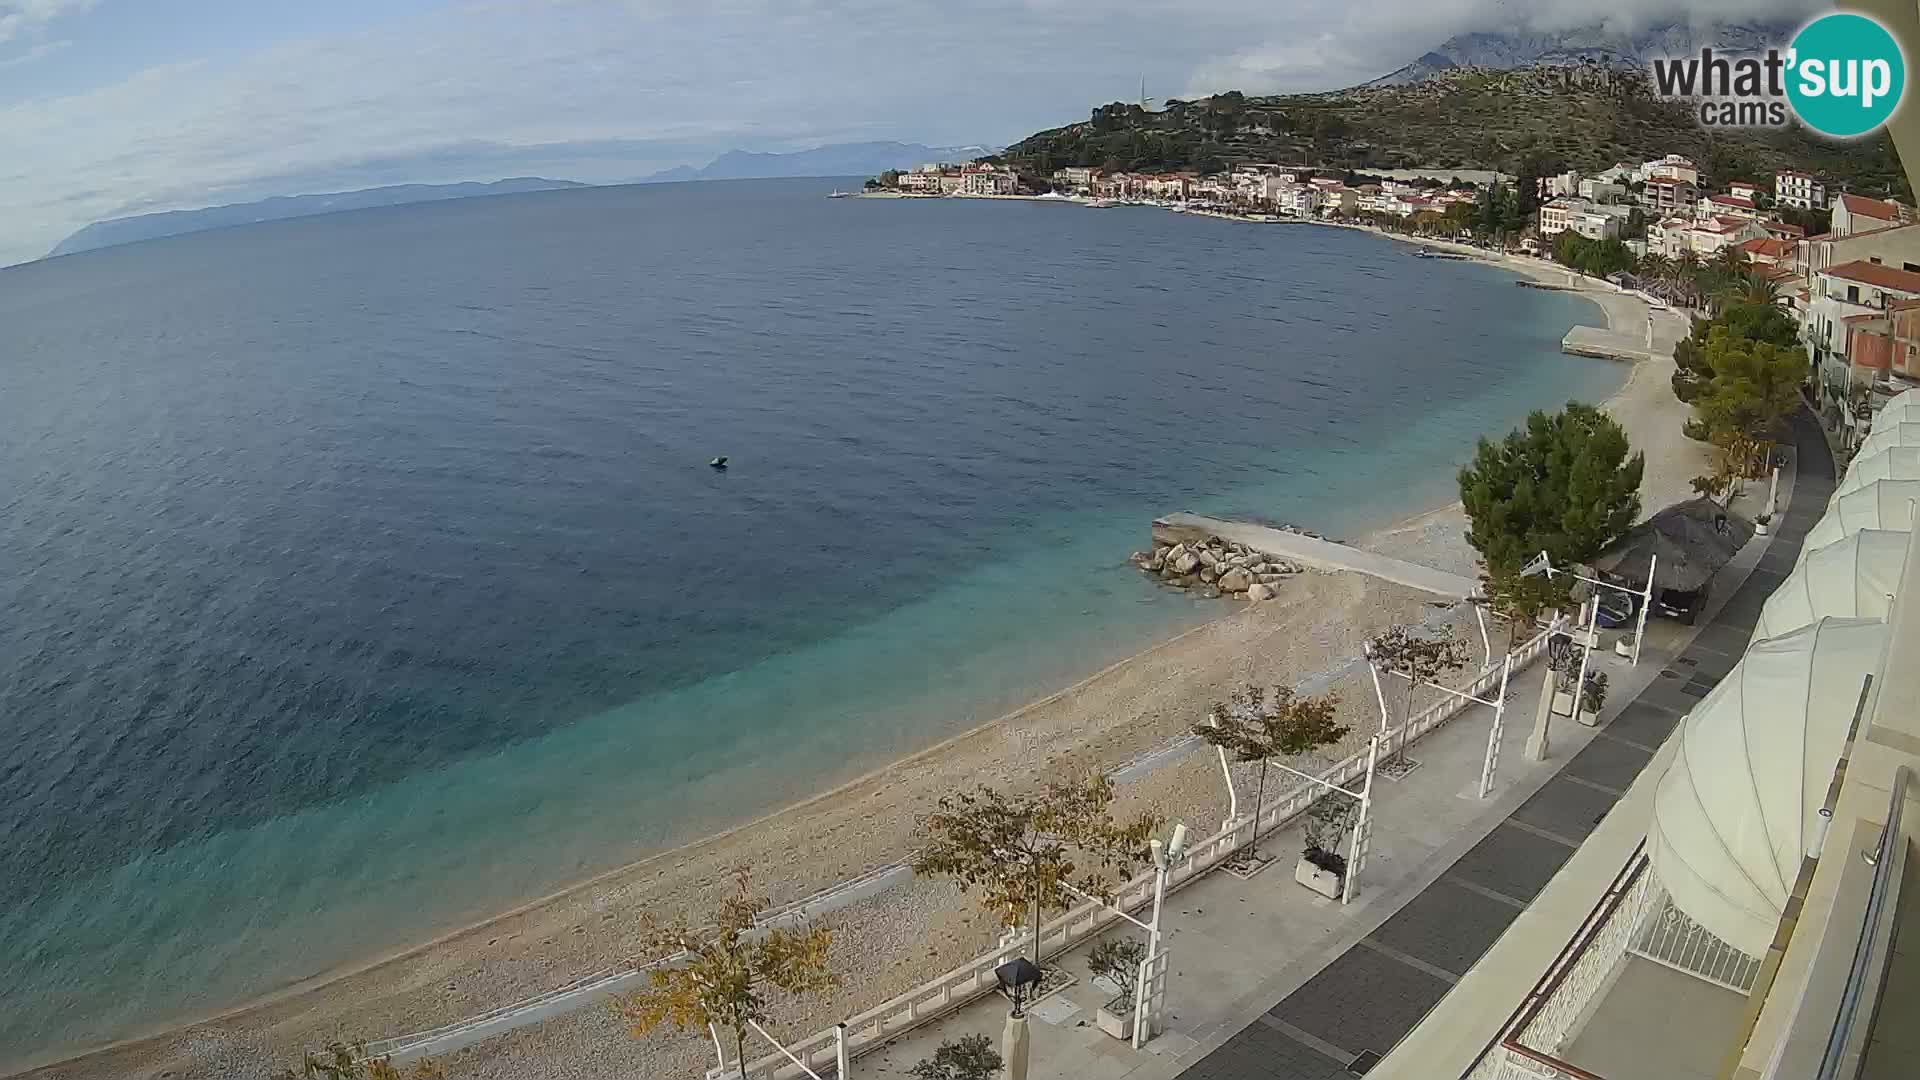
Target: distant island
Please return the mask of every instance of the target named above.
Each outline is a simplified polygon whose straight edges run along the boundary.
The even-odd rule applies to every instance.
[[[255,201],[190,210],[168,211],[111,219],[90,224],[65,238],[47,254],[52,257],[140,241],[232,226],[391,205],[592,186],[580,182],[532,177],[519,177],[490,182],[393,185],[345,192],[272,197]]]
[[[976,158],[994,153],[993,146],[931,147],[921,144],[884,141],[827,145],[791,153],[765,153],[731,150],[701,167],[681,166],[654,173],[639,180],[643,183],[744,179],[874,175],[888,170],[906,170],[925,163]]]

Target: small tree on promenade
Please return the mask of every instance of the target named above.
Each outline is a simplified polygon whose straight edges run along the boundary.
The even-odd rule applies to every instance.
[[[1495,582],[1515,580],[1526,563],[1544,550],[1557,567],[1586,563],[1635,523],[1640,513],[1639,489],[1644,471],[1644,454],[1632,453],[1622,427],[1594,406],[1571,401],[1560,413],[1533,412],[1524,426],[1497,441],[1481,438],[1473,462],[1459,473],[1459,489],[1470,523],[1468,542],[1480,553],[1488,578]],[[1556,607],[1565,601],[1564,582],[1551,601]]]
[[[644,1036],[666,1022],[689,1033],[718,1028],[732,1034],[740,1076],[745,1076],[747,1035],[751,1025],[770,1022],[769,987],[797,996],[824,991],[838,983],[827,964],[832,934],[824,927],[801,923],[791,926],[767,928],[752,934],[757,916],[767,908],[767,900],[751,895],[749,870],[737,868],[734,892],[722,898],[714,927],[697,930],[682,920],[663,925],[646,915],[644,945],[653,956],[686,955],[684,964],[650,970],[648,987],[614,999],[614,1010],[632,1024],[635,1036]]]
[[[1029,918],[1034,931],[1034,963],[1041,963],[1039,926],[1046,910],[1064,911],[1076,901],[1067,886],[1077,884],[1082,891],[1103,897],[1150,858],[1148,842],[1160,823],[1156,816],[1144,813],[1123,826],[1112,818],[1113,787],[1105,777],[1095,772],[1079,782],[1050,782],[1041,793],[1011,797],[987,786],[946,796],[920,826],[924,845],[912,865],[916,873],[956,878],[967,892],[978,890],[982,904],[1010,930]]]
[[[1371,659],[1386,670],[1400,675],[1407,684],[1402,725],[1410,723],[1414,714],[1414,704],[1420,687],[1464,667],[1470,658],[1467,643],[1456,636],[1452,626],[1447,626],[1437,634],[1422,636],[1406,626],[1395,626],[1368,642]],[[1405,754],[1405,735],[1394,751],[1396,758]]]
[[[1348,734],[1349,727],[1335,723],[1339,701],[1335,694],[1301,699],[1288,687],[1274,687],[1263,695],[1259,688],[1249,686],[1234,690],[1228,701],[1215,704],[1209,713],[1213,722],[1194,726],[1192,732],[1210,744],[1233,754],[1242,763],[1258,762],[1260,766],[1254,808],[1254,833],[1248,851],[1257,858],[1258,826],[1271,759],[1291,757],[1337,742]]]

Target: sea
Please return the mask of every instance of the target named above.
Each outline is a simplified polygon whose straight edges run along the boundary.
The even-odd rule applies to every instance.
[[[1126,564],[1154,516],[1179,509],[1296,523],[1340,538],[1446,503],[1477,436],[1507,431],[1533,409],[1608,396],[1625,368],[1558,352],[1570,325],[1605,325],[1597,306],[1480,264],[1412,258],[1408,247],[1355,231],[1032,201],[826,199],[838,180],[599,187],[375,209],[144,242],[0,269],[0,1066],[38,1061],[231,1006],[304,977],[366,959],[799,799],[974,726],[1227,609],[1154,586]]]

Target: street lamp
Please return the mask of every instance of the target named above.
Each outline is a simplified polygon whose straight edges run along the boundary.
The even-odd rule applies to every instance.
[[[1028,1074],[1030,1053],[1030,1036],[1024,1009],[1028,997],[1042,980],[1041,968],[1022,955],[994,969],[1000,991],[1013,1005],[1003,1029],[1003,1054],[1008,1080],[1025,1080]]]

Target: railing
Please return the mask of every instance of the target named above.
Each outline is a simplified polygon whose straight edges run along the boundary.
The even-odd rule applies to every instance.
[[[1838,1012],[1816,1080],[1851,1080],[1859,1075],[1865,1059],[1865,1047],[1878,1014],[1879,1001],[1893,953],[1891,937],[1897,907],[1892,885],[1902,877],[1908,843],[1902,832],[1902,817],[1912,770],[1904,765],[1896,770],[1886,820],[1879,843],[1873,854],[1874,874],[1865,912]],[[1863,1017],[1861,1005],[1869,1005]]]
[[[401,1064],[411,1058],[445,1052],[512,1028],[516,1020],[562,1012],[574,1000],[608,996],[639,985],[649,971],[678,963],[678,955],[642,964],[602,968],[564,986],[438,1027],[366,1044],[369,1057],[389,1056]],[[875,1048],[905,1031],[949,1013],[998,988],[993,970],[1031,946],[1031,934],[1003,945],[845,1022],[850,1057]],[[785,924],[837,905],[836,901],[881,890],[893,876],[910,873],[908,863],[890,865],[830,887],[759,918],[758,927]],[[1189,846],[1187,859],[1169,873],[1168,889],[1172,892],[1224,862],[1250,839],[1251,820],[1244,814],[1226,828]],[[1042,952],[1056,952],[1085,940],[1119,918],[1102,904],[1089,901],[1042,925]],[[1437,729],[1472,704],[1449,695],[1389,732],[1381,747],[1383,757],[1390,746],[1404,747]],[[1262,836],[1280,828],[1305,811],[1325,788],[1304,782],[1263,809],[1256,832]],[[836,1031],[829,1028],[787,1046],[796,1058],[823,1075],[835,1068]],[[747,1080],[791,1080],[805,1074],[782,1054],[772,1054],[748,1065]],[[1151,902],[1154,875],[1150,870],[1124,884],[1113,897],[1116,906],[1131,912]],[[1367,752],[1362,750],[1330,766],[1320,777],[1325,782],[1344,787],[1365,776]],[[1553,631],[1540,632],[1513,652],[1513,670],[1518,671],[1543,655]],[[1489,665],[1464,691],[1479,698],[1499,686],[1500,665]],[[1164,746],[1137,760],[1166,753]]]
[[[1558,1058],[1626,952],[1647,910],[1654,890],[1644,839],[1571,939],[1500,1032],[1463,1075],[1470,1080],[1605,1080],[1597,1075]]]
[[[1752,991],[1762,962],[1729,945],[1695,922],[1677,907],[1662,888],[1629,948],[1634,954],[1744,995]]]
[[[1030,949],[1033,936],[1025,934],[930,981],[845,1021],[849,1058],[859,1056],[916,1027],[946,1015],[997,989],[994,969]],[[1190,845],[1186,859],[1169,871],[1168,892],[1180,889],[1225,862],[1251,838],[1253,823],[1244,815],[1222,830]],[[1084,903],[1041,925],[1041,954],[1054,955],[1097,934],[1120,917],[1098,901]],[[1325,790],[1318,785],[1303,783],[1261,813],[1257,831],[1263,836],[1290,823]],[[1403,746],[1429,733],[1470,706],[1470,702],[1450,697],[1427,708],[1392,733]],[[836,1030],[828,1028],[787,1046],[795,1057],[824,1076],[834,1064]],[[1155,875],[1150,869],[1121,886],[1113,898],[1113,905],[1130,912],[1151,904]],[[794,1080],[804,1074],[783,1055],[773,1054],[748,1064],[744,1080]],[[1328,767],[1320,776],[1325,783],[1345,786],[1364,776],[1368,753],[1362,750]],[[1543,655],[1551,632],[1542,632],[1515,650],[1513,663],[1516,670]],[[1479,697],[1498,685],[1501,669],[1496,665],[1485,668],[1467,690]]]

